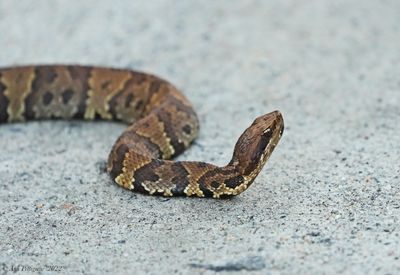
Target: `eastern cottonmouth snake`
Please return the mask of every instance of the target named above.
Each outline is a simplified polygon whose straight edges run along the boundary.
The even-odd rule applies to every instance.
[[[150,194],[158,194],[166,196],[191,196],[220,198],[239,194],[248,188],[259,173],[280,139],[284,128],[283,119],[278,110],[259,117],[244,132],[237,141],[231,161],[223,168],[208,163],[191,161],[174,161],[170,160],[184,151],[197,136],[199,125],[198,118],[189,101],[170,83],[153,75],[134,71],[96,67],[64,65],[13,67],[0,69],[0,123],[22,121],[36,119],[80,119],[91,120],[98,119],[122,121],[130,125],[115,142],[108,159],[107,170],[117,184],[127,189]]]

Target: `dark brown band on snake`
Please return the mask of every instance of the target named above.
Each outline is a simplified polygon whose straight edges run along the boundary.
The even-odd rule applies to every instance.
[[[190,102],[172,85],[164,80],[149,74],[127,70],[83,66],[61,65],[51,66],[25,66],[0,69],[0,123],[40,119],[79,119],[92,120],[96,119],[122,121],[130,125],[116,141],[109,156],[107,170],[117,184],[132,191],[169,196],[191,196],[220,198],[239,194],[249,187],[261,170],[277,144],[283,132],[283,118],[277,110],[257,118],[250,127],[245,130],[236,143],[232,159],[225,167],[219,167],[204,162],[186,161],[172,161],[171,159],[182,153],[193,141],[197,136],[199,128],[198,118]]]

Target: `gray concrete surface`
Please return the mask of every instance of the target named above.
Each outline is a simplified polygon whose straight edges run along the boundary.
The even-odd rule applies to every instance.
[[[400,2],[396,0],[378,1],[351,0],[233,1],[156,1],[0,0],[0,66],[33,63],[79,63],[126,67],[151,72],[167,78],[181,88],[194,104],[201,119],[201,134],[195,145],[180,159],[196,159],[222,164],[230,159],[234,143],[241,132],[258,115],[277,109],[284,114],[286,129],[281,143],[260,176],[249,190],[232,200],[224,200],[153,197],[127,192],[113,184],[101,169],[113,142],[124,126],[111,123],[41,122],[0,126],[0,256],[1,272],[11,274],[18,268],[46,274],[106,274],[112,271],[121,274],[211,274],[215,273],[294,274],[400,274],[400,189],[399,184],[400,160]],[[48,272],[48,266],[59,267],[61,271]]]

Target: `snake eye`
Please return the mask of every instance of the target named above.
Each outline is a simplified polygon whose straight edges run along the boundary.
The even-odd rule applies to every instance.
[[[273,134],[273,131],[269,128],[265,130],[261,136],[261,142],[265,143],[265,147],[269,142],[269,141],[271,138]]]

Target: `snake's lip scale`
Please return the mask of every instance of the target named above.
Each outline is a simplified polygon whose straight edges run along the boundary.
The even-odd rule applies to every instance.
[[[170,83],[154,75],[130,70],[76,65],[32,65],[0,68],[0,123],[52,118],[93,120],[97,119],[121,121],[130,125],[120,136],[115,143],[109,156],[107,170],[115,182],[126,189],[153,195],[174,196],[191,196],[221,198],[240,194],[248,188],[257,176],[277,145],[283,132],[284,126],[282,114],[277,110],[259,117],[245,130],[236,143],[231,161],[225,167],[218,167],[212,164],[195,161],[171,161],[189,147],[198,134],[199,128],[199,120],[191,104],[181,92]]]

